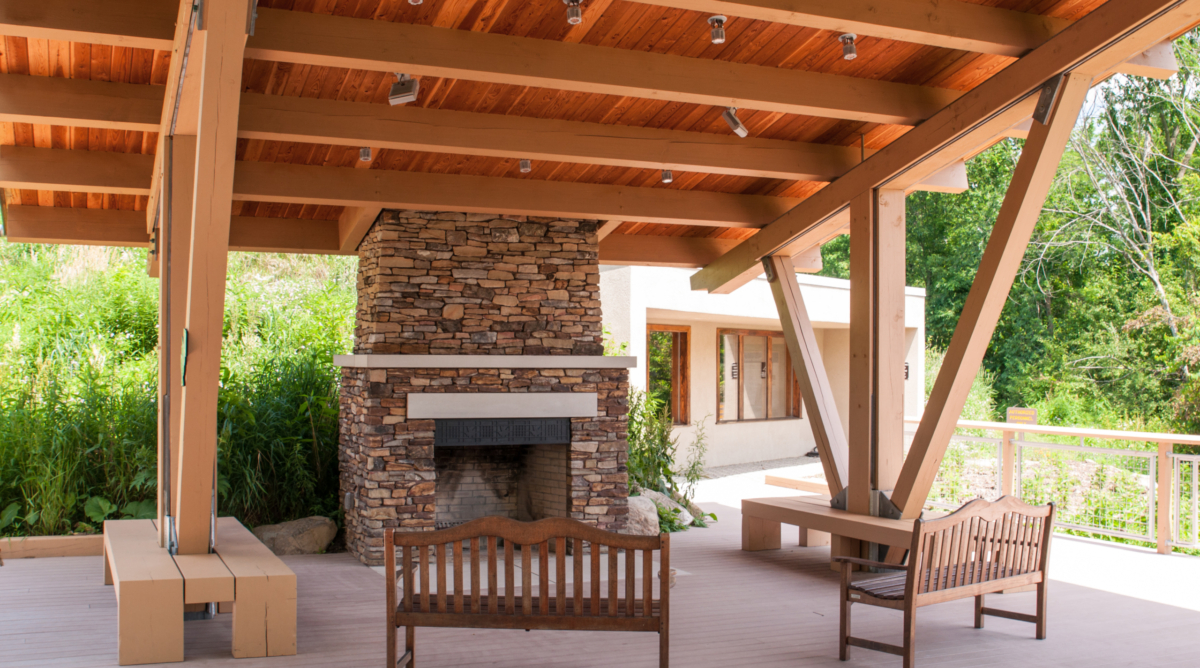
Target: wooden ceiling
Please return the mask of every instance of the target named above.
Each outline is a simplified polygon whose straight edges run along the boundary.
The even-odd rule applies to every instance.
[[[663,1],[584,0],[584,22],[568,26],[563,0],[428,0],[416,6],[405,0],[260,0],[259,34],[249,40],[247,53],[256,54],[283,12],[313,13],[509,36],[837,76],[839,85],[864,86],[873,81],[906,85],[895,89],[918,100],[938,100],[934,109],[979,85],[1016,59],[1012,56],[973,52],[865,36],[857,40],[858,59],[843,60],[839,32],[732,16],[724,45],[710,43],[708,13],[678,9]],[[161,99],[171,65],[170,50],[111,45],[128,40],[96,37],[89,43],[6,35],[0,53],[0,145],[152,155],[158,144],[158,108],[148,108],[145,129],[106,129],[19,121],[6,111],[3,89],[23,76],[79,79],[154,87]],[[571,90],[420,75],[421,96],[412,108],[664,130],[732,137],[719,105],[637,96]],[[662,184],[659,168],[536,159],[531,173],[521,174],[517,158],[473,153],[467,148],[445,152],[375,147],[370,170],[491,177],[515,180],[622,186],[639,190],[677,190],[802,199],[822,188],[829,178],[819,175],[804,180],[774,176],[675,170],[673,184]],[[391,73],[248,57],[243,64],[243,90],[248,93],[386,106],[388,90],[395,79]],[[885,147],[909,130],[909,125],[842,118],[742,108],[739,113],[753,139],[844,147],[837,160],[851,160]],[[319,143],[248,137],[242,131],[237,146],[238,161],[333,167],[360,167],[359,144]],[[114,194],[100,184],[90,191],[8,188],[4,195],[8,205],[144,211],[146,194]],[[762,213],[767,220],[734,226],[718,220],[701,225],[625,221],[615,230],[619,234],[706,237],[734,240],[747,238],[776,214]],[[234,216],[338,221],[343,206],[287,201],[286,194],[263,201],[235,193]],[[971,4],[1075,21],[1102,4],[1102,0],[966,0]],[[796,106],[829,104],[827,88],[787,91]],[[155,6],[154,16],[174,16],[174,0],[126,0],[122,3]],[[23,0],[0,0],[0,14],[13,11]],[[587,60],[558,63],[559,67],[589,69]],[[51,8],[84,0],[44,0]],[[168,47],[173,28],[163,44],[145,38],[138,43]],[[0,164],[23,156],[0,152]]]

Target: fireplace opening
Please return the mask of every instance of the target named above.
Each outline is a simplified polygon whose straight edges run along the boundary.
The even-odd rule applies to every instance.
[[[497,515],[523,521],[537,520],[549,517],[568,517],[569,495],[569,469],[568,444],[544,444],[434,447],[435,474],[435,528],[446,528],[482,517]]]

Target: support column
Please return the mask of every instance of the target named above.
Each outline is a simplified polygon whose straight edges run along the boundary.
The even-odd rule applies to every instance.
[[[158,267],[160,279],[160,336],[159,449],[158,453],[159,475],[159,506],[158,510],[160,545],[166,547],[168,539],[164,515],[172,512],[166,503],[165,466],[178,462],[182,406],[181,367],[181,346],[186,312],[190,254],[196,146],[196,136],[176,136],[165,138],[164,144],[166,172],[164,178],[163,214],[160,218]],[[172,467],[170,495],[172,505],[180,492],[179,477]],[[164,419],[170,426],[169,439],[164,430]]]
[[[1076,72],[1068,74],[1051,90],[1049,85],[1042,95],[1049,96],[1045,123],[1035,122],[1032,126],[971,288],[893,495],[893,502],[909,520],[920,515],[966,400],[971,385],[980,366],[1043,206],[1062,155],[1091,84],[1091,75]]]
[[[875,228],[874,193],[868,190],[851,201],[850,254],[849,403],[849,473],[846,508],[854,514],[871,515],[872,454],[874,449],[874,398],[875,390],[873,381],[875,330]]]
[[[174,501],[180,554],[208,553],[213,532],[212,517],[216,505],[215,482],[217,447],[217,405],[228,245],[242,69],[250,0],[205,0],[202,27],[192,38],[203,42],[203,60],[190,66],[200,67],[200,107],[197,132],[192,227],[185,321],[186,343],[180,418],[181,439],[178,459],[172,463],[181,487]]]

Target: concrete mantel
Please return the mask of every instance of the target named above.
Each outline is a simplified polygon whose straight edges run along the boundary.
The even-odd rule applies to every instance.
[[[554,392],[452,393],[412,393],[407,396],[407,418],[412,419],[535,418],[593,418],[597,416],[597,393],[577,392]]]
[[[632,356],[535,355],[428,355],[359,354],[355,355],[334,355],[334,364],[338,367],[387,369],[406,368],[509,369],[523,368],[544,369],[601,369],[632,368],[637,366],[637,358]]]

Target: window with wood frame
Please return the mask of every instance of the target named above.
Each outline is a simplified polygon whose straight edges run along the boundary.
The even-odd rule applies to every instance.
[[[776,419],[794,419],[803,416],[798,382],[795,376],[782,332],[718,329],[718,422],[753,421]]]
[[[689,353],[690,327],[682,326],[648,324],[647,329],[647,394],[662,404],[669,412],[675,424],[689,424],[689,388],[690,384]]]

